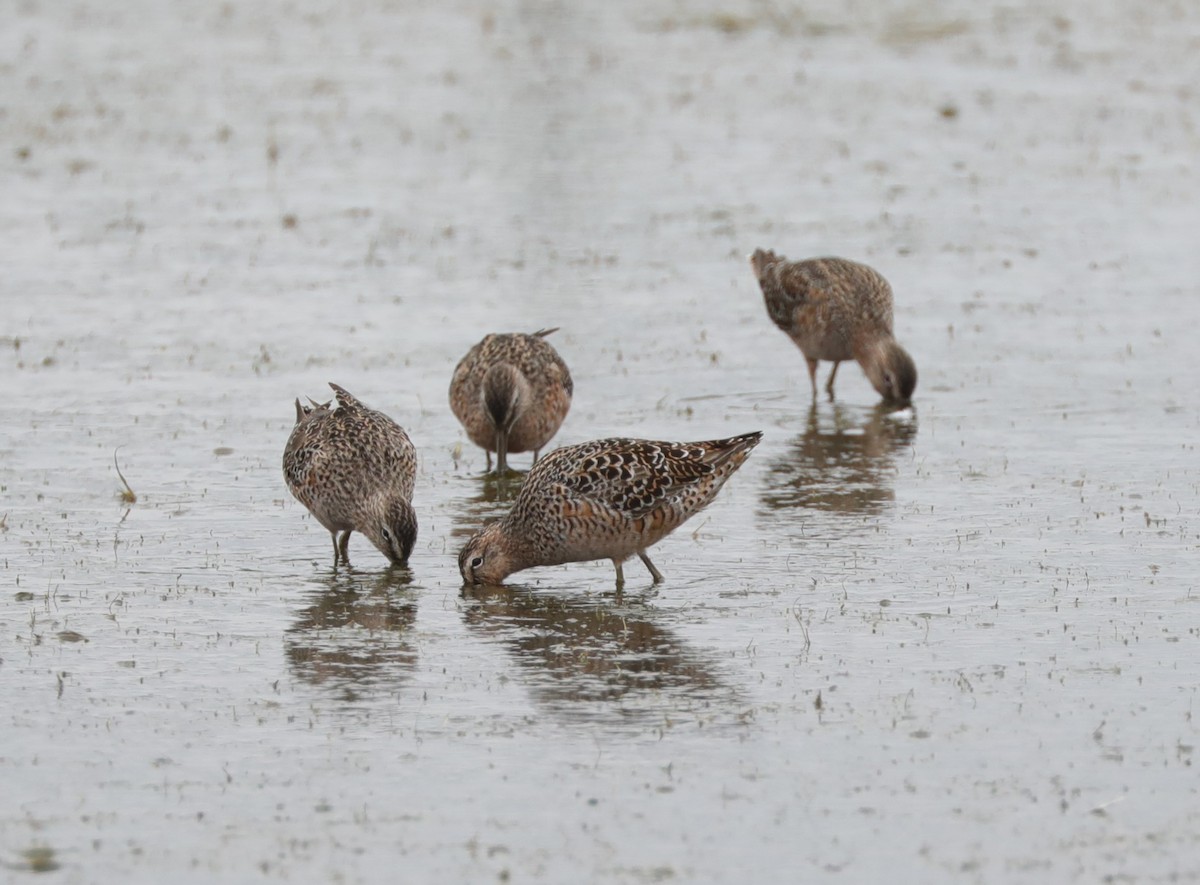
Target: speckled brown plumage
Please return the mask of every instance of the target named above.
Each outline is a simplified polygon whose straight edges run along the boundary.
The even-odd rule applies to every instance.
[[[490,334],[472,348],[456,367],[449,390],[450,406],[472,442],[485,450],[490,471],[492,450],[497,453],[497,472],[507,471],[507,453],[533,451],[535,463],[540,450],[559,429],[569,409],[573,392],[573,384],[567,365],[545,338],[557,329],[548,329],[529,334]]]
[[[607,439],[556,449],[532,467],[510,512],[475,535],[460,552],[459,568],[467,584],[500,584],[509,574],[532,567],[608,558],[615,564],[618,589],[623,583],[622,561],[637,553],[657,582],[663,579],[645,551],[707,505],[762,437],[760,432],[720,440],[680,443],[630,439]]]
[[[857,360],[874,388],[887,400],[905,402],[910,399],[917,382],[917,371],[912,359],[893,337],[893,299],[891,287],[879,273],[864,264],[832,257],[790,262],[773,252],[757,249],[749,261],[761,287],[769,316],[798,346],[806,358],[814,397],[817,393],[816,374],[819,359],[834,362],[826,388],[831,399],[839,362],[850,359]]]
[[[416,451],[405,430],[385,414],[369,408],[338,385],[330,383],[338,401],[336,410],[328,403],[305,406],[296,400],[297,420],[285,448],[282,467],[289,490],[333,536],[335,568],[340,560],[349,566],[348,543],[351,532],[362,532],[392,563],[405,565],[417,538],[417,521],[411,503],[416,471]]]

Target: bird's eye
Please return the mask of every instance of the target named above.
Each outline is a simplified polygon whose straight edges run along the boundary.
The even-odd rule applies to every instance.
[[[391,535],[388,529],[386,527],[382,529],[382,536],[384,540],[390,543],[391,539]]]
[[[484,560],[482,556],[475,556],[471,561],[470,565],[472,569],[478,568],[483,565]]]

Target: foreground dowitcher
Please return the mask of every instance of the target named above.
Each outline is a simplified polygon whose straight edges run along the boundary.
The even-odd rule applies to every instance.
[[[546,329],[530,334],[490,334],[472,348],[456,367],[449,390],[450,406],[472,441],[487,452],[487,469],[491,470],[491,451],[497,452],[497,472],[507,471],[507,453],[533,451],[535,463],[540,450],[557,432],[569,409],[573,392],[573,383],[566,364],[545,338],[558,329]]]
[[[816,373],[819,359],[834,362],[826,387],[831,400],[839,362],[850,359],[857,360],[873,387],[888,401],[908,402],[918,381],[914,362],[893,336],[893,300],[891,287],[879,273],[866,265],[835,257],[790,262],[775,253],[758,249],[749,259],[763,293],[769,316],[798,346],[806,358],[814,399],[817,394]]]
[[[368,407],[338,385],[330,383],[338,402],[335,410],[328,403],[305,406],[296,400],[297,420],[286,445],[283,460],[284,477],[291,492],[333,536],[335,568],[339,561],[349,566],[348,543],[351,532],[362,532],[393,564],[406,565],[417,536],[417,521],[411,503],[416,471],[416,451],[404,429],[386,415]]]
[[[649,570],[655,584],[663,577],[647,556],[647,550],[707,505],[762,437],[760,431],[722,440],[680,443],[630,439],[607,439],[556,449],[531,469],[509,514],[479,531],[459,554],[459,569],[466,584],[499,584],[512,573],[532,567],[609,558],[615,563],[617,588],[624,586],[622,562],[636,553]]]

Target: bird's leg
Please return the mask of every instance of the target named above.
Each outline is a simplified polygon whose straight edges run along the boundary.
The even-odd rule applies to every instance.
[[[348,554],[348,544],[351,533],[351,530],[347,530],[342,533],[338,542],[338,548],[343,564],[349,567],[350,565]]]
[[[486,462],[486,469],[489,474],[492,468],[491,463],[491,451],[485,448]]]
[[[336,570],[339,563],[339,558],[338,537],[336,532],[331,532],[331,536],[333,544],[334,554],[334,569]]]
[[[810,377],[813,398],[816,399],[818,395],[817,390],[817,385],[816,376],[818,364],[818,360],[814,359],[806,358],[807,366]]]
[[[840,362],[836,360],[833,363],[833,367],[826,385],[826,388],[830,401],[834,401],[834,382]]]
[[[663,576],[653,564],[649,558],[645,550],[639,550],[638,554],[641,560],[649,570],[652,576],[654,585],[664,580]]]
[[[498,429],[496,437],[497,457],[497,474],[504,475],[507,471],[508,467],[507,462],[508,434],[506,430]]]
[[[533,459],[532,463],[536,465],[540,451],[540,449],[535,449],[533,455]]]
[[[622,563],[616,559],[612,559],[616,573],[616,589],[619,591],[624,587],[624,579]]]

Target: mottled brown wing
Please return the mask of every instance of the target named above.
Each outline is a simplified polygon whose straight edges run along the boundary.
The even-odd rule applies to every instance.
[[[792,308],[816,305],[829,298],[837,286],[837,259],[816,259],[799,262],[786,262],[777,268],[779,284],[786,294]]]
[[[547,375],[556,374],[558,380],[562,385],[569,397],[573,397],[573,381],[566,363],[557,352],[547,344],[546,348],[548,352],[546,356],[548,360],[545,368]]]
[[[370,468],[373,474],[379,476],[390,476],[412,459],[412,444],[403,428],[387,416],[375,410],[366,410],[359,413],[345,413],[339,423],[336,438],[336,445],[342,458],[354,461]],[[364,446],[356,442],[364,438],[372,440],[372,445]]]
[[[563,360],[557,352],[549,343],[545,341],[545,355],[553,369],[557,373],[562,384],[569,396],[573,394],[573,382],[568,368]],[[541,340],[555,332],[559,331],[559,326],[547,329],[542,329],[532,333],[531,337]]]
[[[286,480],[293,493],[303,502],[307,504],[311,499],[311,489],[316,481],[327,468],[329,454],[320,443],[319,429],[321,424],[330,419],[327,414],[314,416],[304,423],[297,426],[287,443],[283,463]]]
[[[329,381],[329,385],[334,391],[338,406],[342,409],[349,410],[358,410],[367,408],[358,399],[346,390],[335,383]]]
[[[475,344],[459,362],[456,367],[452,377],[451,387],[452,393],[456,385],[464,384],[466,379],[475,369],[484,346],[484,341]]]
[[[642,516],[669,502],[693,484],[714,472],[714,466],[705,459],[706,449],[698,445],[622,439],[610,439],[587,444],[574,454],[570,468],[563,471],[558,483],[566,496],[587,500],[591,505],[607,508],[631,518]]]
[[[780,284],[797,305],[809,309],[828,304],[831,311],[839,311],[851,318],[861,317],[890,331],[892,326],[892,294],[890,286],[883,276],[867,265],[836,257],[824,257],[793,263],[780,268]]]

